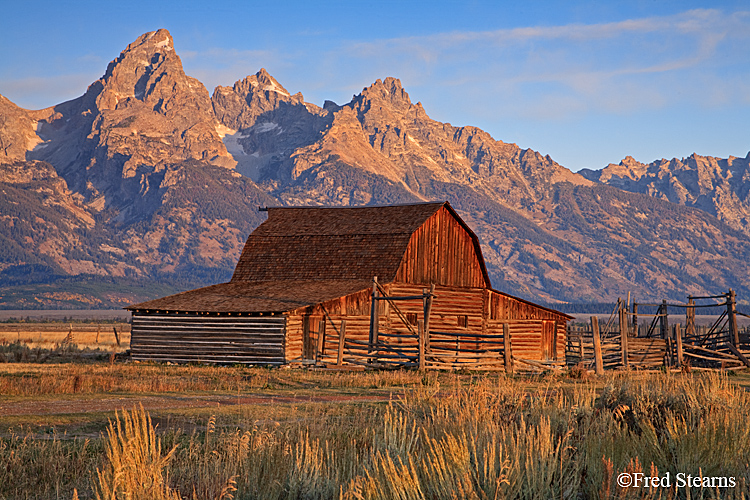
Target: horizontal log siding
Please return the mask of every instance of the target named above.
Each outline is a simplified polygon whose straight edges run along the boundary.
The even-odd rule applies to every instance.
[[[478,254],[478,249],[471,235],[446,208],[442,207],[413,233],[394,280],[397,282],[446,285],[481,288],[490,285],[485,282],[483,269]]]
[[[153,361],[260,364],[278,365],[284,363],[284,343],[285,317],[221,316],[133,313],[131,336],[131,356],[133,360]]]

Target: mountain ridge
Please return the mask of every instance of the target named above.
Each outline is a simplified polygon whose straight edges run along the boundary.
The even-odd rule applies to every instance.
[[[720,217],[695,204],[672,203],[666,190],[661,201],[657,188],[634,195],[606,184],[609,179],[628,179],[637,185],[650,169],[628,161],[603,173],[574,173],[541,153],[497,140],[477,127],[458,127],[431,119],[420,102],[413,103],[398,79],[389,77],[369,85],[342,106],[327,100],[322,108],[289,91],[264,69],[208,94],[203,84],[185,74],[170,34],[164,29],[138,36],[79,98],[43,110],[25,111],[4,98],[0,99],[0,188],[7,198],[0,206],[0,235],[13,249],[0,256],[0,289],[26,265],[43,266],[51,276],[87,275],[145,282],[152,276],[181,288],[209,284],[229,276],[247,236],[262,220],[258,205],[356,205],[448,200],[478,233],[495,288],[544,302],[613,300],[631,290],[640,297],[681,298],[688,294],[713,293],[732,287],[750,296],[750,288],[742,279],[750,274],[750,237],[738,217]],[[29,223],[26,214],[42,214]],[[13,305],[0,298],[0,308]]]

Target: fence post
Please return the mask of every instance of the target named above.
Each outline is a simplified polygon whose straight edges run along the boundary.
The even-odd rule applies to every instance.
[[[688,296],[688,306],[686,309],[686,326],[685,335],[687,339],[692,339],[696,336],[695,327],[695,300],[692,296]]]
[[[629,369],[628,349],[628,326],[626,310],[626,305],[622,304],[619,313],[620,335],[621,343],[621,348],[622,360],[623,366],[627,369]]]
[[[339,333],[339,341],[337,359],[337,366],[343,366],[343,356],[345,340],[346,325],[346,321],[344,318],[341,322]]]
[[[420,372],[425,370],[425,335],[424,320],[418,320],[418,363]]]
[[[115,337],[117,346],[120,346],[120,341],[119,334],[118,334],[116,326],[113,326],[114,335]]]
[[[326,343],[326,322],[325,317],[318,322],[318,336],[315,348],[315,361],[320,361],[323,357],[324,352]]]
[[[425,352],[428,353],[430,352],[430,346],[429,329],[430,317],[434,293],[435,291],[435,285],[436,284],[432,283],[430,288],[429,295],[425,300],[424,307],[424,319],[425,341]],[[427,291],[425,290],[423,293]]]
[[[603,365],[601,344],[598,320],[598,317],[594,316],[591,316],[592,332],[594,348],[595,362],[595,373],[598,375],[603,375],[604,373]]]
[[[739,348],[740,343],[736,317],[736,295],[734,290],[730,289],[728,294],[727,301],[728,327],[729,326],[730,341],[734,346]]]
[[[511,341],[509,328],[509,324],[505,321],[503,324],[503,333],[504,355],[504,365],[506,374],[512,374],[514,370],[513,364],[512,353]]]
[[[674,334],[677,352],[677,366],[681,368],[683,365],[683,356],[682,335],[682,331],[681,324],[675,324],[675,329]]]
[[[379,303],[377,299],[378,295],[377,280],[377,276],[374,276],[373,281],[371,300],[370,331],[369,329],[369,349],[371,354],[378,339],[379,307]]]
[[[633,305],[633,325],[634,337],[639,337],[640,335],[638,321],[638,305],[634,300]]]

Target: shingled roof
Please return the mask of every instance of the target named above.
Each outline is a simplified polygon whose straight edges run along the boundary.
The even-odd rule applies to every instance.
[[[130,306],[129,310],[156,310],[190,312],[281,312],[319,303],[368,288],[374,275],[384,284],[394,279],[413,233],[443,206],[454,212],[447,202],[372,207],[288,207],[268,208],[268,219],[249,236],[230,282],[190,291]]]
[[[378,207],[297,207],[268,208],[268,218],[248,238],[231,281],[236,282],[312,279],[343,280],[371,280],[374,275],[384,282],[389,282],[395,277],[412,234],[430,217],[436,213],[446,202]]]

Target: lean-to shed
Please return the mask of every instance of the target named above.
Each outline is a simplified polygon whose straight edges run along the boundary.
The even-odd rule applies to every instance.
[[[514,358],[551,362],[564,356],[566,324],[569,316],[492,289],[477,237],[447,202],[404,205],[356,207],[291,207],[267,208],[268,218],[250,235],[230,281],[130,306],[132,314],[131,357],[136,360],[264,364],[314,363],[323,364],[359,364],[367,366],[414,366],[417,362],[420,327],[425,326],[422,351],[427,353],[426,366],[502,366],[505,330],[509,333]]]

